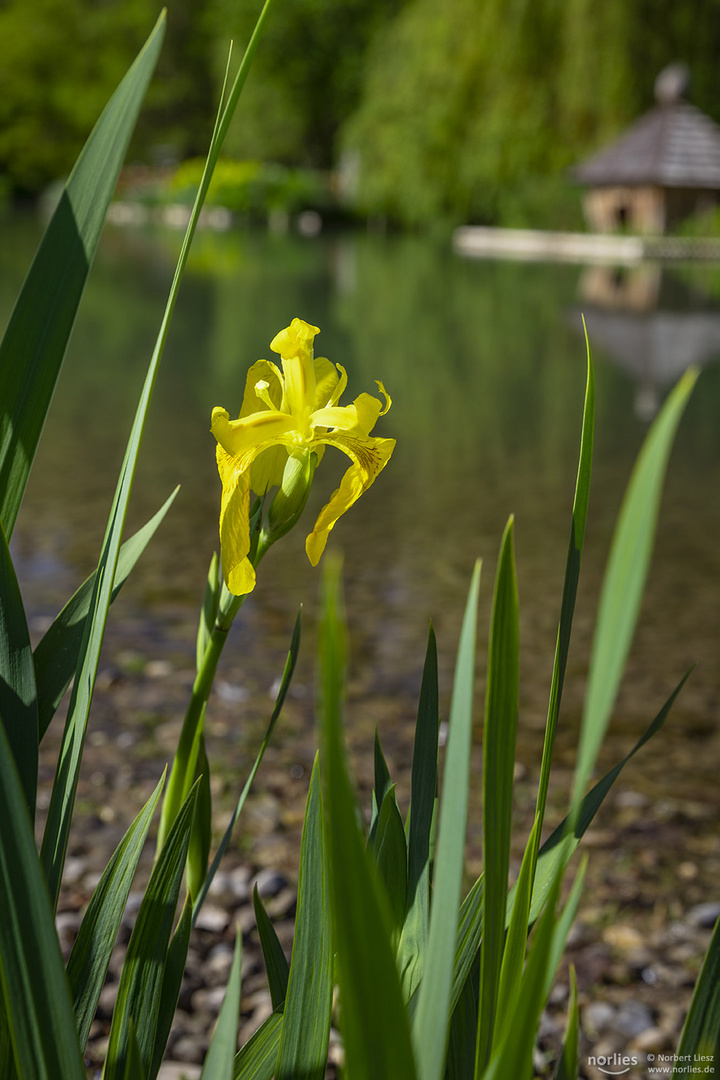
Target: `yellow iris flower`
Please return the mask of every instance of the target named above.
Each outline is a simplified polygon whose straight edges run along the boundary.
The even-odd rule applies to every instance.
[[[395,440],[369,435],[378,418],[389,410],[392,401],[381,382],[377,383],[385,403],[364,392],[349,406],[337,404],[347,384],[346,370],[324,358],[314,358],[313,340],[319,329],[295,317],[290,326],[276,335],[270,348],[281,355],[282,370],[273,362],[260,359],[249,370],[239,419],[230,421],[228,411],[217,406],[213,411],[211,430],[217,441],[217,461],[223,489],[220,518],[221,551],[224,579],[230,592],[241,597],[255,586],[255,570],[248,556],[250,549],[250,489],[260,496],[282,483],[288,458],[308,461],[311,453],[321,459],[326,444],[336,446],[352,460],[338,488],[321,511],[305,546],[311,565],[317,565],[335,522],[370,486],[387,463],[395,446]]]

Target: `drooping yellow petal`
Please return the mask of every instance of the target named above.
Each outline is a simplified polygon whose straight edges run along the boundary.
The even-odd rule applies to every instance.
[[[276,335],[271,344],[271,349],[281,355],[285,386],[285,398],[288,410],[300,421],[313,409],[315,402],[315,373],[313,359],[313,340],[320,330],[298,318],[294,318],[291,325]]]
[[[252,464],[250,472],[250,486],[257,495],[262,496],[271,488],[281,484],[288,456],[289,448],[282,444],[274,444],[261,452]]]
[[[329,435],[322,439],[326,444],[336,446],[349,456],[353,463],[346,471],[340,485],[319,515],[312,532],[306,539],[306,551],[312,566],[317,565],[325,547],[329,533],[341,515],[346,512],[371,485],[387,463],[396,445],[395,439],[373,438],[358,438],[338,432]]]
[[[223,577],[230,592],[238,596],[251,592],[255,586],[255,570],[247,557],[250,549],[249,524],[249,470],[241,471],[236,468],[230,455],[218,444],[216,451],[218,467],[222,484],[222,494],[220,518],[220,534]]]

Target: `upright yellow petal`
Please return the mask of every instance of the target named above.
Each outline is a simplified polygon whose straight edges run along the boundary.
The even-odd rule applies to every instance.
[[[315,400],[313,404],[314,409],[324,408],[337,402],[348,378],[341,367],[337,367],[324,357],[315,357],[314,362],[315,386]],[[342,373],[344,380],[339,373]]]
[[[285,394],[288,411],[301,421],[315,406],[315,373],[313,359],[313,338],[321,331],[317,328],[296,317],[289,327],[277,334],[271,343],[271,349],[281,355],[285,386]]]
[[[312,532],[306,539],[306,551],[312,566],[317,565],[325,547],[329,533],[340,516],[348,510],[371,485],[387,463],[396,445],[395,439],[373,438],[358,438],[342,433],[334,433],[321,440],[327,444],[335,446],[348,455],[353,462],[344,475],[340,485],[319,515]]]
[[[251,414],[266,410],[268,406],[258,395],[255,388],[260,381],[268,384],[269,397],[277,409],[282,410],[282,402],[284,389],[282,375],[276,364],[266,360],[259,360],[251,366],[247,374],[244,395],[239,417],[243,418]]]

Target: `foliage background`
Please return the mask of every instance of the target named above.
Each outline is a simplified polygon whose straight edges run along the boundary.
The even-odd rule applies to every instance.
[[[653,79],[666,63],[683,58],[692,71],[691,100],[719,121],[720,0],[607,0],[602,4],[580,0],[287,0],[275,8],[226,148],[231,156],[327,170],[339,167],[340,186],[360,210],[414,225],[440,220],[565,225],[578,223],[577,198],[569,198],[565,170],[578,158],[607,141],[653,103]],[[32,194],[68,171],[89,127],[158,13],[152,0],[5,0],[0,9],[0,184],[15,194]],[[242,47],[260,8],[256,0],[212,0],[201,6],[186,0],[169,0],[168,40],[131,158],[156,164],[204,152],[230,34]]]

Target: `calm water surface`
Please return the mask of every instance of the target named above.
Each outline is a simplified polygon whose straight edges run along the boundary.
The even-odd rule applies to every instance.
[[[675,378],[665,356],[654,375],[644,351],[656,332],[646,318],[652,303],[625,301],[624,319],[646,319],[629,357],[613,354],[612,310],[602,306],[603,285],[576,267],[462,261],[445,246],[416,238],[340,235],[317,238],[234,233],[200,236],[180,298],[149,421],[131,512],[133,528],[146,520],[177,483],[182,488],[169,517],[114,608],[104,662],[127,672],[162,659],[191,671],[196,613],[209,557],[216,545],[219,490],[208,420],[214,404],[238,411],[248,364],[269,354],[269,341],[295,314],[321,327],[318,350],[349,371],[349,396],[372,390],[382,378],[394,401],[376,431],[399,440],[392,462],[373,488],[336,527],[329,546],[343,553],[352,653],[349,699],[351,740],[368,761],[376,721],[397,768],[407,767],[410,732],[429,619],[438,631],[445,711],[462,608],[475,557],[484,558],[480,642],[485,642],[493,575],[503,525],[514,512],[521,612],[522,686],[518,757],[532,775],[539,760],[577,459],[585,370],[580,310],[587,311],[597,379],[596,446],[588,533],[559,748],[560,768],[572,762],[596,601],[612,525],[651,410]],[[715,806],[720,688],[720,338],[713,304],[694,287],[666,278],[658,296],[671,292],[670,315],[702,311],[705,368],[685,416],[671,461],[642,621],[606,753],[608,763],[629,747],[690,664],[699,664],[667,728],[629,772],[629,785],[647,787],[653,798],[694,799]],[[137,397],[153,344],[180,241],[174,233],[108,230],[96,262],[12,544],[34,629],[38,632],[93,566]],[[280,672],[297,605],[305,605],[305,646],[285,734],[305,766],[311,750],[312,651],[319,574],[308,566],[299,531],[267,556],[256,592],[246,606],[227,665],[219,738],[254,708],[264,721],[269,687]],[[0,253],[0,318],[5,319],[38,235],[33,221],[5,222]],[[338,483],[344,459],[330,450],[316,479],[308,520]],[[481,650],[477,690],[482,691],[485,659]],[[609,282],[622,292],[623,274]]]

